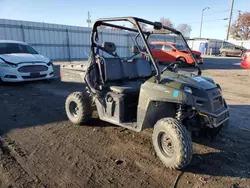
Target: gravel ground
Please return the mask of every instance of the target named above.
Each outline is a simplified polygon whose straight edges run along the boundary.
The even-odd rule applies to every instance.
[[[241,60],[237,58],[205,58],[204,74],[213,77],[222,87],[224,96],[230,107],[230,125],[224,137],[220,137],[212,142],[205,139],[194,141],[194,156],[190,165],[183,171],[179,171],[167,169],[156,156],[152,146],[151,139],[152,130],[147,130],[137,133],[95,119],[87,125],[79,126],[74,126],[67,120],[64,109],[64,104],[66,96],[73,91],[81,90],[82,85],[76,84],[61,83],[58,78],[49,83],[43,81],[38,82],[15,84],[9,84],[0,86],[0,176],[0,187],[66,187],[132,187],[186,187],[230,187],[235,188],[244,187],[250,187],[250,88],[250,71],[240,69],[238,64]]]

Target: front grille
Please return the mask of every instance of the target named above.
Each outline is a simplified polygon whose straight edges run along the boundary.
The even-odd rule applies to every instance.
[[[207,93],[210,100],[210,106],[209,104],[211,112],[215,113],[215,112],[220,110],[220,109],[224,107],[224,103],[223,98],[221,94],[221,92],[219,88],[215,88],[207,90]],[[208,106],[205,107],[209,108]]]
[[[219,109],[223,106],[223,100],[221,96],[217,96],[219,97],[215,97],[213,100],[213,108],[215,111]]]
[[[19,72],[27,73],[28,72],[36,72],[47,71],[48,69],[48,67],[43,65],[30,65],[28,66],[23,66],[18,69]]]
[[[196,60],[197,59],[200,59],[202,57],[199,55],[195,55]]]
[[[46,77],[46,74],[42,74],[44,75],[39,75],[35,76],[31,75],[33,76],[22,76],[23,79],[27,79],[36,78],[41,78]]]

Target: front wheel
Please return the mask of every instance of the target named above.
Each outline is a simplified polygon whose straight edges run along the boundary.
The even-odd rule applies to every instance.
[[[177,58],[177,62],[178,60],[181,64],[180,67],[187,67],[188,65],[186,59],[182,57],[178,57],[180,58]]]
[[[160,159],[166,166],[167,167],[177,169],[182,169],[188,165],[191,161],[193,153],[193,147],[191,138],[190,134],[186,129],[180,122],[173,118],[164,118],[159,120],[156,124],[154,128],[153,135],[152,134],[153,145],[157,155]]]

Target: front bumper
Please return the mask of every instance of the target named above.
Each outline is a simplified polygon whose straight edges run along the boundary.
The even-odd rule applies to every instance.
[[[194,91],[192,99],[193,100],[194,108],[195,108],[197,113],[200,115],[202,123],[211,128],[215,128],[228,121],[229,117],[229,108],[221,93],[221,89],[218,87],[212,89],[206,90],[203,92],[195,90]]]
[[[196,59],[198,64],[203,64],[204,60],[203,62],[203,58],[198,58],[200,59]]]
[[[53,66],[47,66],[47,70],[45,71],[24,72],[21,72],[17,70],[24,66],[30,66],[30,64],[28,63],[23,63],[25,64],[21,64],[16,67],[0,67],[0,77],[3,82],[15,82],[32,81],[48,79],[53,79],[54,75]],[[35,64],[38,65],[43,65],[44,67],[44,64]]]
[[[211,128],[214,128],[219,127],[219,126],[227,121],[228,121],[229,117],[229,108],[227,105],[224,110],[217,114],[211,113],[205,111],[201,111],[200,110],[199,115],[204,117],[208,123],[207,125]]]

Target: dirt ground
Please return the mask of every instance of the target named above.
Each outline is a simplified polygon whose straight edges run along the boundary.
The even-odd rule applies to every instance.
[[[58,78],[50,83],[42,82],[37,82],[18,84],[7,84],[0,87],[0,188],[22,187],[26,188],[33,187],[71,188],[76,187],[90,188],[107,187],[149,188],[154,187],[181,187],[186,188],[213,187],[246,188],[250,186],[250,71],[240,69],[238,63],[241,59],[218,59],[209,58],[205,60],[204,74],[213,77],[222,87],[224,96],[230,107],[230,125],[224,137],[220,137],[212,142],[205,139],[195,139],[194,144],[194,154],[191,164],[183,171],[171,170],[165,167],[157,157],[152,146],[151,139],[152,130],[147,130],[137,133],[94,119],[88,125],[74,126],[67,120],[64,109],[65,98],[70,92],[80,90],[81,85],[61,83]]]

